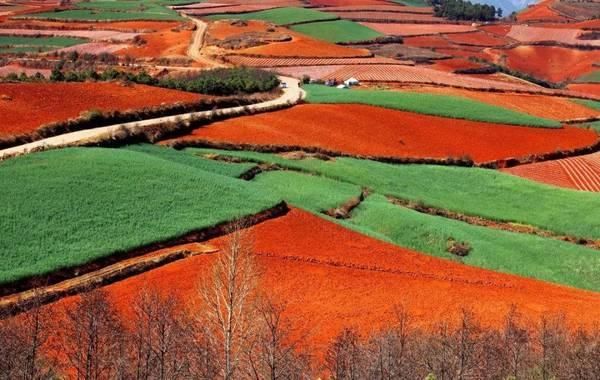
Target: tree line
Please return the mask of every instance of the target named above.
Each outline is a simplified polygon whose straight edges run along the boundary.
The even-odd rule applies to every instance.
[[[434,8],[434,15],[438,17],[443,17],[452,20],[485,21],[494,21],[497,17],[501,18],[503,14],[502,9],[486,4],[472,3],[471,1],[461,0],[432,0],[432,5]]]
[[[279,85],[279,80],[275,74],[264,70],[243,67],[229,68],[221,68],[177,75],[171,75],[160,78],[153,77],[144,70],[137,72],[118,70],[111,66],[100,72],[91,67],[77,70],[65,70],[66,61],[60,61],[54,66],[48,79],[52,82],[110,81],[117,80],[161,87],[216,96],[227,96],[271,91]],[[30,76],[23,72],[19,75],[15,73],[8,74],[5,79],[11,81],[34,82],[41,82],[46,80],[40,72]]]
[[[571,330],[560,316],[542,318],[536,325],[529,322],[514,307],[505,315],[502,329],[484,328],[471,310],[463,309],[457,317],[446,319],[428,329],[416,328],[415,318],[401,306],[395,306],[393,322],[369,336],[361,336],[356,329],[346,328],[331,341],[322,359],[310,351],[310,332],[296,332],[293,317],[287,314],[285,301],[259,291],[261,271],[255,260],[249,231],[234,227],[224,247],[214,258],[209,275],[198,283],[197,297],[184,303],[169,290],[143,287],[134,299],[127,317],[117,311],[105,290],[99,289],[82,294],[59,315],[56,308],[40,306],[12,318],[0,320],[0,379],[49,379],[68,378],[90,380],[117,379],[314,379],[325,374],[335,380],[374,379],[426,379],[430,380],[471,379],[600,379],[600,328]]]

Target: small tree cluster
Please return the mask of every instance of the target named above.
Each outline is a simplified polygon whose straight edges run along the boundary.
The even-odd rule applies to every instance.
[[[502,17],[502,9],[496,9],[494,6],[485,4],[474,3],[464,0],[433,0],[434,12],[435,16],[444,17],[450,20],[488,21],[492,21],[496,20],[496,17]]]

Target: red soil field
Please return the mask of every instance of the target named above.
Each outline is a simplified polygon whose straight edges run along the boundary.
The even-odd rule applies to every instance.
[[[519,166],[502,170],[505,172],[535,181],[562,187],[591,192],[600,192],[600,153],[593,154],[526,165]]]
[[[577,78],[589,72],[594,70],[593,64],[600,61],[600,50],[580,50],[551,46],[520,46],[513,49],[493,51],[497,55],[506,55],[506,65],[512,69],[531,74],[535,76],[555,82],[559,82]]]
[[[368,57],[372,54],[366,49],[355,49],[338,45],[324,41],[314,39],[296,32],[261,21],[249,21],[244,25],[233,24],[229,21],[217,21],[210,24],[208,31],[209,40],[221,40],[253,32],[263,32],[278,33],[292,37],[292,41],[271,43],[254,47],[237,50],[231,50],[234,54],[263,56],[270,57],[304,57],[327,58],[362,57]]]
[[[590,40],[580,39],[580,37],[588,32],[578,29],[535,27],[524,25],[513,25],[507,36],[515,40],[525,43],[535,43],[540,42],[553,41],[571,46],[587,46],[600,47],[600,40]]]
[[[554,28],[571,28],[591,30],[600,30],[600,19],[590,19],[592,20],[578,21],[580,22],[558,23],[541,23],[536,25]]]
[[[464,58],[453,58],[449,59],[436,60],[435,63],[427,67],[438,70],[451,73],[457,70],[471,69],[484,67],[484,65],[474,62]]]
[[[181,139],[250,144],[316,147],[355,155],[384,157],[439,158],[469,156],[477,163],[580,147],[589,146],[597,140],[597,134],[590,130],[572,127],[556,129],[546,129],[511,126],[445,118],[398,111],[363,105],[314,105],[308,104],[281,111],[226,120],[196,130]]]
[[[106,111],[136,109],[164,104],[180,102],[193,102],[202,99],[201,95],[161,88],[141,85],[124,86],[119,83],[6,83],[0,84],[0,96],[5,98],[0,101],[0,113],[2,117],[0,124],[0,136],[6,136],[31,132],[44,124],[78,117],[81,113],[93,109]]]
[[[598,111],[584,106],[571,101],[568,98],[539,95],[511,93],[502,93],[482,91],[472,91],[461,89],[445,87],[426,87],[420,86],[415,88],[414,91],[439,94],[461,96],[521,112],[527,113],[535,116],[553,119],[558,121],[572,119],[582,119],[598,116]]]
[[[67,30],[114,30],[126,32],[150,32],[169,29],[178,27],[181,23],[170,21],[130,21],[108,22],[67,22],[38,20],[10,20],[0,26],[3,28],[24,28],[44,29]]]
[[[367,5],[390,5],[389,1],[381,0],[310,0],[310,4],[316,6],[331,6],[333,7],[338,6],[344,6]]]
[[[506,36],[510,30],[511,29],[511,25],[505,24],[492,24],[490,25],[483,25],[478,28],[478,29],[483,31],[501,36]]]
[[[186,9],[184,13],[195,16],[206,16],[214,14],[231,14],[231,18],[235,18],[235,14],[252,12],[266,10],[275,8],[279,5],[271,4],[268,5],[264,4],[246,4],[242,5],[234,5],[223,7],[214,8],[194,9]]]
[[[404,37],[404,43],[409,46],[428,48],[448,48],[454,46],[450,42],[443,37],[439,35],[432,35],[428,36],[424,36]]]
[[[398,5],[349,5],[351,6],[328,7],[324,8],[320,8],[319,10],[329,12],[355,12],[359,11],[380,12],[403,13],[433,14],[433,9],[429,7],[400,6]]]
[[[430,23],[442,23],[446,20],[429,14],[404,13],[390,12],[333,12],[334,14],[343,19],[360,21],[379,22],[387,23],[394,22],[407,22]]]
[[[297,66],[341,65],[354,65],[366,68],[379,65],[391,65],[412,64],[412,61],[401,61],[389,58],[382,57],[346,58],[270,58],[260,57],[238,56],[233,55],[224,57],[226,60],[236,65],[252,67],[274,67]]]
[[[485,53],[485,49],[480,49],[482,48],[468,46],[452,45],[452,48],[435,48],[434,50],[439,53],[453,56],[459,58],[467,59],[472,57],[473,58],[485,59],[489,60],[489,55]]]
[[[469,33],[461,33],[449,34],[444,37],[452,43],[477,46],[494,47],[503,46],[508,44],[509,42],[507,39],[501,38],[494,35],[479,31],[475,32]]]
[[[289,318],[293,328],[309,333],[307,345],[318,357],[322,357],[328,344],[344,327],[356,327],[364,336],[394,321],[393,307],[401,304],[409,311],[417,327],[431,328],[433,324],[459,314],[460,307],[470,307],[485,327],[501,327],[506,313],[514,304],[532,324],[545,314],[564,312],[568,324],[590,326],[600,318],[600,294],[588,292],[480,269],[424,255],[358,234],[306,212],[294,209],[285,216],[262,223],[251,229],[259,264],[264,270],[260,287],[273,297],[287,302],[285,317]],[[214,259],[214,255],[197,255],[105,287],[112,302],[128,320],[133,302],[141,289],[148,286],[170,292],[188,305],[198,305],[197,284],[209,273],[209,268]],[[49,306],[60,316],[63,307],[73,302],[78,297],[70,297]],[[223,239],[208,242],[218,247],[223,245]]]
[[[578,83],[568,84],[567,89],[578,92],[586,94],[597,95],[595,96],[600,96],[600,83],[596,84],[581,83],[581,84]]]
[[[185,29],[162,28],[161,30],[143,35],[142,39],[147,42],[139,46],[134,46],[119,51],[119,55],[124,56],[130,56],[136,58],[158,58],[174,56],[186,56],[186,52],[191,42],[193,31]]]
[[[568,19],[549,7],[556,0],[545,0],[526,9],[522,11],[517,14],[517,18],[518,22],[542,21],[559,22],[568,20]]]
[[[308,57],[323,58],[368,57],[372,55],[367,49],[355,49],[313,39],[297,34],[290,33],[293,37],[292,41],[288,42],[272,43],[269,44],[237,51],[240,54],[245,54],[266,56],[275,57]]]
[[[365,26],[384,34],[407,36],[415,36],[432,35],[444,33],[460,33],[476,31],[476,28],[469,25],[441,24],[408,24],[388,23],[360,22]]]

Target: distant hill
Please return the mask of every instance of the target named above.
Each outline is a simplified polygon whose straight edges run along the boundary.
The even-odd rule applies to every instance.
[[[503,10],[503,15],[508,15],[514,11],[519,11],[525,8],[529,5],[537,2],[537,0],[470,0],[478,3],[492,5]]]

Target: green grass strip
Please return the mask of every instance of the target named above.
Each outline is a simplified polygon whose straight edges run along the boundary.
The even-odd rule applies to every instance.
[[[304,88],[307,92],[307,101],[313,103],[332,103],[349,104],[353,103],[364,104],[443,117],[512,125],[552,128],[560,128],[560,122],[542,118],[496,106],[470,99],[456,96],[409,92],[403,91],[393,91],[350,89],[339,89],[322,85],[305,85]]]
[[[297,25],[293,25],[290,29],[317,39],[319,39],[335,43],[342,42],[350,42],[367,41],[382,36],[382,34],[372,29],[358,23],[348,20],[336,20],[334,21],[330,21],[310,23]]]
[[[538,183],[500,172],[486,169],[427,165],[399,165],[387,164],[374,161],[339,157],[331,161],[324,161],[315,159],[297,160],[289,160],[277,155],[251,152],[226,151],[202,149],[198,151],[210,152],[263,162],[276,163],[284,167],[296,169],[369,188],[381,194],[390,195],[436,207],[466,214],[484,217],[489,219],[522,223],[563,234],[595,239],[600,239],[600,216],[593,210],[600,210],[600,198],[597,194],[559,188]]]
[[[28,47],[67,47],[88,42],[88,39],[69,37],[33,37],[11,36],[0,36],[0,46],[4,46],[17,47],[21,46]]]
[[[230,19],[253,20],[260,20],[280,25],[288,25],[307,22],[337,19],[337,16],[316,10],[294,7],[284,7],[282,8],[277,8],[260,11],[238,14],[216,14],[207,17],[207,19],[213,20]]]
[[[27,155],[0,164],[0,200],[3,205],[0,211],[0,283],[48,273],[59,269],[78,265],[147,244],[172,238],[193,230],[206,227],[241,216],[259,212],[276,204],[280,199],[253,183],[216,174],[157,155],[127,149],[71,148]]]

